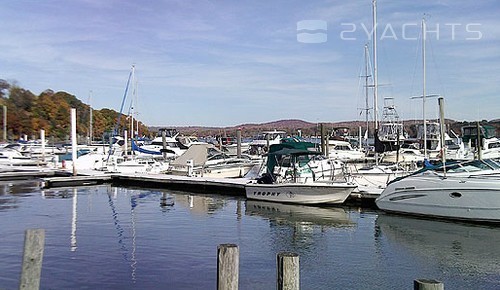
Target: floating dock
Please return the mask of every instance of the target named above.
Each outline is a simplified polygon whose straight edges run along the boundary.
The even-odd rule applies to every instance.
[[[194,177],[181,176],[164,174],[141,174],[99,173],[101,174],[83,175],[64,177],[53,177],[43,178],[44,188],[65,187],[70,187],[111,183],[117,186],[128,186],[144,188],[162,188],[198,192],[209,192],[218,193],[222,195],[245,196],[245,185],[251,181],[247,178],[216,178]],[[373,207],[376,195],[353,193],[344,204],[368,207]]]
[[[14,168],[10,169],[9,170],[5,170],[0,171],[0,181],[19,180],[27,180],[32,179],[52,177],[59,176],[68,176],[69,174],[68,172],[52,169],[32,169]]]
[[[162,174],[115,174],[113,177],[113,183],[119,185],[146,187],[157,187],[199,192],[214,191],[223,192],[224,195],[238,195],[245,196],[245,185],[251,180],[246,178],[215,178],[193,177],[181,176]]]
[[[69,187],[82,186],[95,185],[112,182],[114,176],[110,174],[101,174],[99,175],[83,175],[60,177],[55,177],[43,178],[43,188],[64,187]]]

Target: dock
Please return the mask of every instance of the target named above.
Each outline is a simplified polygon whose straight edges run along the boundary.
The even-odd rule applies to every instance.
[[[84,186],[110,183],[116,186],[124,186],[142,188],[162,188],[176,190],[180,190],[203,193],[210,192],[217,193],[222,195],[241,196],[245,196],[245,185],[251,181],[247,178],[217,178],[195,177],[182,176],[163,174],[146,174],[98,173],[100,174],[70,176],[68,177],[51,177],[43,178],[43,187],[47,188]],[[376,195],[353,193],[344,204],[366,207],[374,207]]]
[[[245,196],[245,185],[251,180],[246,178],[214,178],[194,177],[160,174],[115,174],[113,177],[113,183],[119,185],[143,187],[157,187],[199,192],[214,191],[220,192],[224,195],[238,195]]]
[[[104,184],[111,184],[115,186],[124,186],[142,188],[159,188],[204,193],[209,192],[223,195],[238,196],[245,197],[245,186],[252,180],[248,178],[223,178],[193,177],[163,174],[133,173],[129,174],[121,173],[111,173],[100,171],[83,171],[74,177],[68,170],[44,169],[38,169],[34,168],[29,170],[25,169],[5,171],[0,171],[0,181],[19,180],[41,179],[43,188],[73,187],[82,186],[88,186]],[[365,207],[375,207],[374,201],[378,195],[363,194],[358,192],[351,195],[344,204]]]
[[[43,178],[43,188],[66,187],[85,186],[92,185],[96,185],[113,182],[113,175],[109,174],[101,174],[99,175],[82,175],[62,177],[55,177]]]
[[[52,169],[32,169],[14,168],[10,169],[8,170],[4,170],[0,171],[0,181],[21,180],[25,180],[41,178],[45,178],[61,176],[68,176],[68,173],[64,171]]]

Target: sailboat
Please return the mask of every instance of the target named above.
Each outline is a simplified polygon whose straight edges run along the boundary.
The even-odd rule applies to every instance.
[[[350,181],[358,185],[355,192],[363,195],[379,195],[386,186],[388,182],[397,177],[403,176],[407,172],[396,164],[385,165],[379,164],[379,152],[375,151],[375,165],[364,165],[361,167],[351,164],[349,172]],[[374,121],[374,127],[375,129],[374,136],[376,140],[379,133],[378,110],[378,87],[377,46],[377,11],[376,0],[372,0],[373,24],[373,79]]]

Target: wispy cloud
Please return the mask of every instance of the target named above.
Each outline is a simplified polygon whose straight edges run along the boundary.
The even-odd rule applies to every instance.
[[[85,101],[91,89],[95,96],[94,106],[118,108],[131,65],[136,64],[142,102],[140,107],[149,113],[141,115],[145,122],[152,125],[170,124],[183,125],[200,124],[221,126],[246,122],[268,121],[283,118],[300,118],[311,121],[331,121],[357,118],[361,98],[359,82],[360,68],[363,64],[363,46],[368,40],[372,22],[371,1],[291,1],[280,0],[268,2],[258,1],[117,1],[80,0],[76,1],[32,1],[23,0],[5,2],[0,9],[3,26],[0,60],[3,74],[0,78],[17,79],[23,86],[38,93],[48,88],[67,91]],[[477,1],[434,1],[408,2],[378,0],[380,34],[389,25],[397,37],[381,39],[379,43],[379,82],[391,85],[381,87],[381,95],[396,96],[403,117],[414,117],[415,104],[408,97],[420,91],[419,40],[402,40],[405,23],[412,36],[418,37],[421,17],[427,12],[429,27],[434,30],[440,24],[440,38],[429,43],[429,88],[444,91],[449,101],[449,115],[461,118],[477,118],[466,109],[468,104],[486,103],[483,118],[496,118],[499,106],[494,97],[500,88],[494,77],[500,66],[500,54],[496,48],[500,40],[500,22],[497,18],[498,5],[495,0]],[[328,22],[328,41],[323,44],[306,44],[297,42],[296,22],[304,19],[318,19]],[[482,39],[475,41],[464,39],[472,34],[466,27],[467,23],[480,23],[473,28],[481,31]],[[356,40],[342,40],[342,31],[353,28],[342,23],[354,23],[357,30],[350,33]],[[458,23],[452,39],[450,29],[446,23]]]

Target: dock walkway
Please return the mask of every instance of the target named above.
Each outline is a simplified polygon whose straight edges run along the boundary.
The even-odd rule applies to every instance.
[[[53,177],[43,178],[44,188],[65,187],[69,187],[110,183],[117,186],[130,186],[144,188],[165,188],[179,190],[198,192],[207,192],[209,191],[223,195],[245,196],[245,186],[252,179],[244,178],[216,178],[194,177],[182,176],[163,174],[134,174],[112,173],[101,173],[88,173],[88,175],[81,175],[66,177]],[[346,204],[354,204],[373,208],[376,195],[368,195],[357,193],[353,193],[346,202]]]

